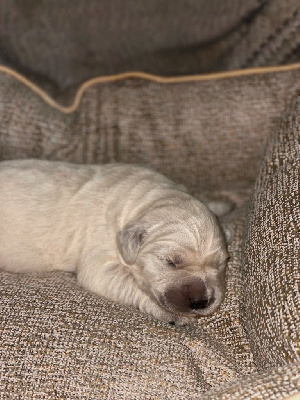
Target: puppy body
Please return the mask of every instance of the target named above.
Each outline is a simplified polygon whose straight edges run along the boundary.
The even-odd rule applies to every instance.
[[[148,169],[131,165],[111,164],[102,166],[69,164],[65,163],[33,160],[17,160],[0,162],[0,268],[12,272],[25,272],[59,270],[75,272],[80,285],[109,299],[125,304],[132,305],[161,320],[184,324],[196,316],[208,315],[218,308],[224,296],[224,271],[228,255],[223,234],[213,214],[201,203],[165,177]]]

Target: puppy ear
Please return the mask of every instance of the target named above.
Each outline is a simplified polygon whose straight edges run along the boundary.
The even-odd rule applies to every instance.
[[[220,224],[225,235],[225,237],[227,244],[230,244],[232,241],[234,237],[234,231],[231,225],[227,223],[221,222]]]
[[[118,248],[125,262],[130,265],[134,263],[137,257],[140,248],[143,243],[145,238],[147,234],[147,231],[145,227],[137,225],[130,225],[127,226],[117,234],[117,242]]]

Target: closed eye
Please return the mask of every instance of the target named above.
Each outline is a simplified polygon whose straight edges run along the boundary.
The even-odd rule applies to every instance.
[[[183,267],[184,265],[184,260],[181,255],[177,254],[175,254],[170,257],[166,257],[165,259],[168,265],[169,266],[174,268],[175,267]]]
[[[158,255],[157,258],[161,261],[165,263],[168,267],[175,268],[179,268],[184,266],[184,261],[181,255],[175,254],[176,255],[168,256]]]
[[[176,265],[174,261],[168,257],[165,259],[165,260],[168,266],[174,268],[176,267]]]

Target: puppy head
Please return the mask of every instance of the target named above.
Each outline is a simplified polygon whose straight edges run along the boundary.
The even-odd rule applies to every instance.
[[[143,218],[128,225],[118,233],[117,243],[122,259],[131,270],[140,288],[167,310],[178,314],[204,316],[211,314],[218,308],[224,298],[225,290],[225,270],[228,258],[225,236],[216,219],[206,208],[201,207],[200,213],[180,212],[175,212],[161,213],[160,218]]]

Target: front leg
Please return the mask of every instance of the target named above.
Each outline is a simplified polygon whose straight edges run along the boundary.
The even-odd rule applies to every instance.
[[[118,303],[135,307],[159,320],[178,325],[185,325],[191,322],[192,318],[180,316],[168,311],[163,308],[139,288],[134,277],[129,269],[116,261],[106,262],[100,256],[84,264],[78,268],[77,277],[78,282],[82,287],[103,297]]]

